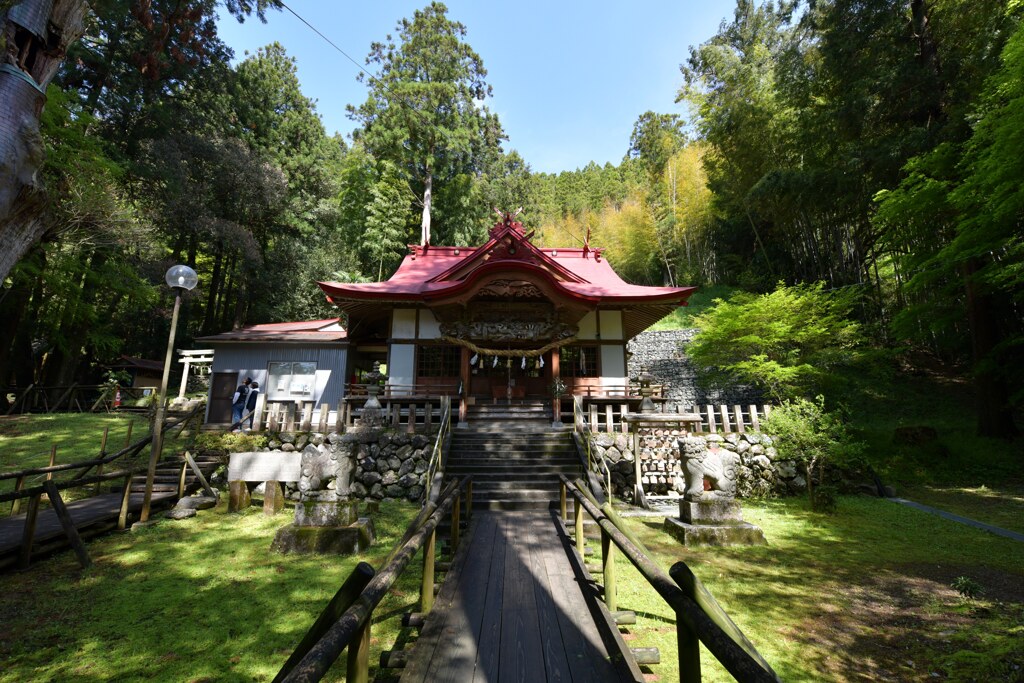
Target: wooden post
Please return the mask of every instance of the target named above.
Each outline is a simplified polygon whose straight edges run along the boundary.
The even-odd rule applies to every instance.
[[[35,532],[41,496],[41,494],[36,494],[30,497],[23,529],[22,540],[20,552],[19,564],[20,568],[25,569],[30,565],[32,548]]]
[[[736,421],[736,426],[738,433],[745,433],[745,427],[741,407],[738,405],[734,405],[733,409],[733,413]]]
[[[629,433],[629,427],[628,423],[624,418],[628,412],[628,404],[620,404],[620,419],[621,431],[624,435]]]
[[[472,479],[467,482],[465,498],[465,515],[468,523],[472,517],[472,507],[473,485]]]
[[[302,419],[300,427],[300,431],[309,432],[311,429],[313,406],[314,406],[313,402],[304,403],[302,405]]]
[[[730,423],[730,418],[729,414],[728,407],[723,404],[719,406],[720,415],[722,420],[723,433],[728,433],[732,431],[732,427]]]
[[[408,420],[406,432],[410,434],[415,433],[417,404],[415,403],[410,403],[408,409]]]
[[[465,424],[468,418],[468,406],[469,388],[471,384],[472,375],[469,361],[470,357],[470,350],[466,347],[462,347],[460,359],[460,379],[463,389],[462,393],[459,397],[458,416],[458,423]]]
[[[435,557],[436,529],[431,533],[424,547],[422,579],[421,582],[420,613],[427,614],[432,608],[434,597],[434,579]]]
[[[596,404],[591,404],[589,407],[589,411],[590,431],[593,433],[597,433],[599,429],[597,408]]]
[[[706,405],[706,413],[708,420],[709,429],[709,433],[716,433],[717,429],[714,410],[712,405]]]
[[[72,519],[55,485],[51,480],[47,480],[43,485],[51,504],[58,518],[71,546],[75,553],[83,569],[88,568],[92,564],[91,560]]]
[[[425,432],[429,434],[433,421],[433,406],[432,401],[428,399],[424,405],[424,422]]]
[[[23,490],[25,482],[25,475],[21,475],[17,477],[14,492],[16,493]],[[18,498],[13,501],[10,515],[13,516],[19,514],[21,499]]]
[[[363,627],[358,630],[348,648],[346,681],[350,683],[368,683],[369,661],[369,654],[371,635],[371,618],[367,618]]]
[[[57,445],[53,444],[51,448],[49,463],[49,467],[53,467],[56,461]],[[48,481],[52,480],[53,474],[52,472],[47,472],[46,479]]]
[[[568,521],[567,506],[567,490],[565,482],[560,482],[560,510],[561,516],[563,520]]]
[[[604,595],[606,606],[609,612],[613,612],[617,610],[617,596],[615,570],[615,546],[610,535],[602,529],[602,552]]]
[[[762,408],[763,415],[764,415],[766,419],[769,415],[771,411],[771,406],[769,405],[763,405]]]
[[[329,404],[323,403],[320,408],[320,414],[318,426],[318,432],[326,435],[328,428]]]
[[[677,612],[676,618],[677,630],[677,641],[679,676],[680,681],[701,681],[700,646],[698,635]],[[676,581],[680,588],[690,599],[697,603],[697,598],[695,586],[686,582]]]
[[[757,406],[752,403],[749,407],[752,427],[756,431],[760,431],[760,426],[758,414]]]
[[[344,398],[338,403],[335,419],[335,432],[342,433],[345,431],[345,406],[346,404]]]
[[[126,528],[128,519],[130,499],[132,483],[132,474],[130,470],[125,479],[118,519],[118,529],[122,530]]]
[[[575,543],[581,559],[585,559],[585,548],[586,540],[584,536],[584,531],[583,508],[579,500],[574,498]]]
[[[186,480],[188,468],[188,462],[183,463],[179,478],[178,493],[178,498],[181,498],[185,496],[186,484]]]
[[[606,404],[605,409],[605,415],[606,429],[607,433],[612,434],[615,432],[614,425],[613,408],[611,404]]]
[[[129,420],[128,427],[125,442],[126,449],[131,443],[131,438],[134,424],[134,420]]]
[[[200,469],[188,451],[185,451],[184,458],[189,467],[193,470],[208,497],[217,498],[217,495],[208,482]]]
[[[266,395],[261,391],[257,396],[257,401],[254,408],[253,423],[253,429],[258,432],[263,431],[264,425],[263,423],[266,406]]]

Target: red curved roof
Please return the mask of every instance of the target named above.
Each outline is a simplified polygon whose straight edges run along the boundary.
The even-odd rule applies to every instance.
[[[411,252],[388,281],[373,283],[320,282],[319,285],[332,301],[342,306],[345,301],[427,302],[463,293],[489,274],[501,271],[515,271],[542,276],[563,295],[590,304],[631,304],[684,305],[696,287],[652,287],[629,284],[622,280],[598,250],[574,248],[539,248],[533,245],[518,223],[504,223],[495,227],[487,244],[477,248],[410,246]]]

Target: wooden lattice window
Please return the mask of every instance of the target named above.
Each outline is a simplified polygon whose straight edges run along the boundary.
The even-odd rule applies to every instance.
[[[461,347],[446,345],[444,346],[418,346],[417,361],[417,377],[460,377]]]
[[[599,350],[597,345],[573,345],[562,347],[560,354],[560,375],[564,377],[581,378],[598,376],[598,354]]]

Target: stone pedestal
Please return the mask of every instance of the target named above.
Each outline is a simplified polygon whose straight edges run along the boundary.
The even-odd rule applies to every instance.
[[[348,555],[368,549],[374,541],[375,533],[372,521],[369,517],[358,517],[358,501],[328,501],[308,500],[296,504],[294,523],[280,529],[275,536],[271,549],[283,553]]]
[[[339,527],[299,526],[292,524],[280,529],[275,536],[271,549],[280,553],[348,555],[366,550],[371,546],[375,538],[375,531],[371,518],[359,518],[351,525]]]
[[[246,481],[229,481],[229,501],[228,512],[240,512],[246,510],[251,504],[251,497]]]
[[[285,502],[285,498],[283,490],[279,482],[275,481],[266,481],[263,505],[263,511],[265,515],[274,515],[280,512],[284,508]]]
[[[679,518],[666,518],[664,525],[667,532],[675,537],[686,546],[711,545],[723,546],[730,545],[765,545],[766,541],[760,528],[742,520],[741,505],[734,499],[702,499],[700,500],[684,500],[679,503]]]

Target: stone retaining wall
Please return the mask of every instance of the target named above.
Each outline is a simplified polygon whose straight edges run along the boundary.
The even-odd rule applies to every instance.
[[[634,435],[600,433],[591,435],[591,447],[598,456],[603,455],[612,474],[612,484],[616,496],[631,500],[635,476],[635,460],[640,457],[641,480],[646,494],[664,496],[678,494],[685,490],[684,479],[679,463],[678,441],[685,433],[680,429],[642,428]],[[806,487],[806,480],[799,474],[796,461],[780,460],[770,437],[757,433],[742,433],[693,435],[707,442],[717,441],[723,448],[736,452],[741,457],[737,481],[739,497],[785,495],[802,492]]]
[[[326,435],[317,433],[279,434],[268,443],[269,451],[321,453],[338,462],[347,459],[353,467],[339,468],[339,471],[352,472],[351,481],[344,484],[352,497],[360,499],[404,499],[417,502],[423,494],[429,461],[435,437],[431,435],[375,431],[352,435],[333,433]],[[286,485],[286,497],[292,500],[300,500],[298,482]],[[335,481],[323,482],[329,491],[339,486]]]
[[[690,406],[711,404],[740,405],[760,404],[764,402],[760,392],[750,387],[737,385],[724,389],[704,389],[699,386],[699,373],[692,361],[686,356],[685,349],[699,330],[693,329],[665,331],[649,331],[641,333],[628,342],[627,351],[632,354],[629,359],[627,370],[630,377],[636,377],[645,364],[657,383],[665,385],[665,395],[672,410],[681,405],[687,410]]]

